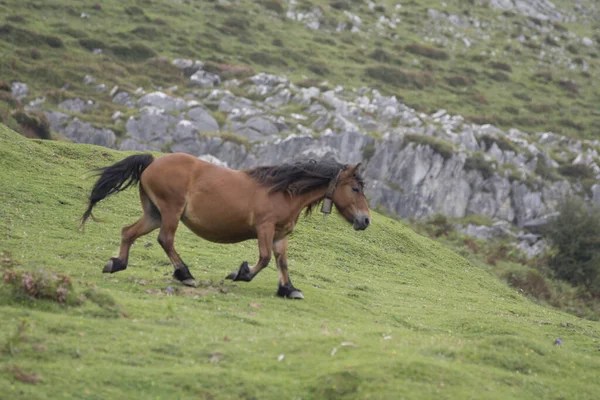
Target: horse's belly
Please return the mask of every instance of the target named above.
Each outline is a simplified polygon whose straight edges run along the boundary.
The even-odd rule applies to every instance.
[[[193,232],[197,235],[207,240],[218,243],[234,243],[256,238],[256,231],[252,226],[248,225],[246,221],[236,219],[229,216],[223,216],[219,217],[214,215],[204,217],[201,215],[187,215],[187,213],[182,216],[182,222]]]

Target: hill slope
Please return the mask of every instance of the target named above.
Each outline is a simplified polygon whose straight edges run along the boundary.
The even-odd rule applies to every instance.
[[[152,86],[184,86],[186,81],[177,69],[155,57],[194,58],[214,63],[210,66],[223,77],[246,76],[249,68],[289,76],[294,82],[327,80],[331,84],[357,88],[367,85],[396,96],[412,108],[431,113],[443,108],[477,123],[491,123],[504,128],[516,127],[526,131],[548,131],[582,137],[597,137],[600,117],[597,111],[600,39],[597,33],[599,9],[593,0],[559,1],[516,2],[533,12],[510,10],[515,2],[502,1],[398,1],[322,0],[283,1],[279,0],[183,1],[162,2],[141,0],[131,4],[115,0],[88,2],[6,0],[0,3],[0,54],[0,81],[23,81],[31,87],[26,103],[41,95],[45,98],[44,108],[51,108],[68,97],[89,98],[101,105],[87,121],[112,129],[110,117],[114,110],[128,111],[111,102],[108,93],[114,84],[132,92],[139,86],[149,91]],[[92,88],[99,83],[106,86],[100,89]],[[86,74],[98,81],[85,80]],[[548,10],[535,11],[540,5]]]
[[[433,398],[596,398],[599,388],[596,371],[600,368],[598,342],[600,325],[534,305],[467,261],[395,221],[375,214],[372,228],[358,234],[336,217],[303,219],[290,241],[290,266],[295,285],[304,291],[306,301],[285,301],[275,297],[276,272],[272,265],[250,284],[218,283],[243,260],[256,258],[256,244],[216,245],[201,240],[182,227],[175,244],[203,286],[194,290],[183,289],[170,279],[171,267],[152,234],[140,239],[132,249],[130,269],[111,276],[101,274],[102,265],[118,249],[120,227],[139,216],[138,200],[133,190],[102,202],[96,215],[107,222],[90,224],[82,235],[76,227],[92,182],[82,178],[87,169],[105,165],[122,158],[125,154],[94,146],[27,140],[0,125],[0,251],[11,252],[1,257],[17,261],[16,271],[43,269],[70,275],[79,293],[92,287],[97,297],[115,300],[119,313],[112,313],[88,301],[79,306],[64,307],[52,303],[12,298],[7,285],[0,286],[1,353],[0,394],[12,399],[137,397],[152,398]],[[552,344],[560,336],[562,346]]]

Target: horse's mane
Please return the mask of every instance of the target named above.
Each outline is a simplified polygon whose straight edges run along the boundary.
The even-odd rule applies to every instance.
[[[311,160],[292,163],[285,163],[280,165],[266,166],[261,166],[243,171],[260,183],[270,187],[270,193],[283,192],[291,196],[301,195],[322,187],[328,185],[331,181],[337,177],[340,172],[347,168],[348,166],[333,160],[320,161]],[[362,178],[357,173],[355,177],[362,186],[363,181]],[[318,202],[308,206],[307,213],[310,213],[312,209]]]

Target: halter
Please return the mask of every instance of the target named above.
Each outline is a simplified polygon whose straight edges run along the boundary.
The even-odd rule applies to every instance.
[[[326,215],[331,213],[332,209],[332,205],[333,203],[332,198],[338,182],[340,176],[343,170],[337,173],[335,178],[330,181],[321,209],[321,212]]]

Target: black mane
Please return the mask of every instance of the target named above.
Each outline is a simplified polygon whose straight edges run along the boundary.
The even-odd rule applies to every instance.
[[[261,183],[270,186],[270,192],[284,192],[292,196],[304,194],[329,184],[331,180],[336,178],[340,172],[347,168],[348,166],[331,160],[318,162],[314,160],[298,162],[292,164],[288,163],[272,166],[261,166],[246,170],[247,174]],[[362,185],[362,178],[357,174],[356,178]]]

